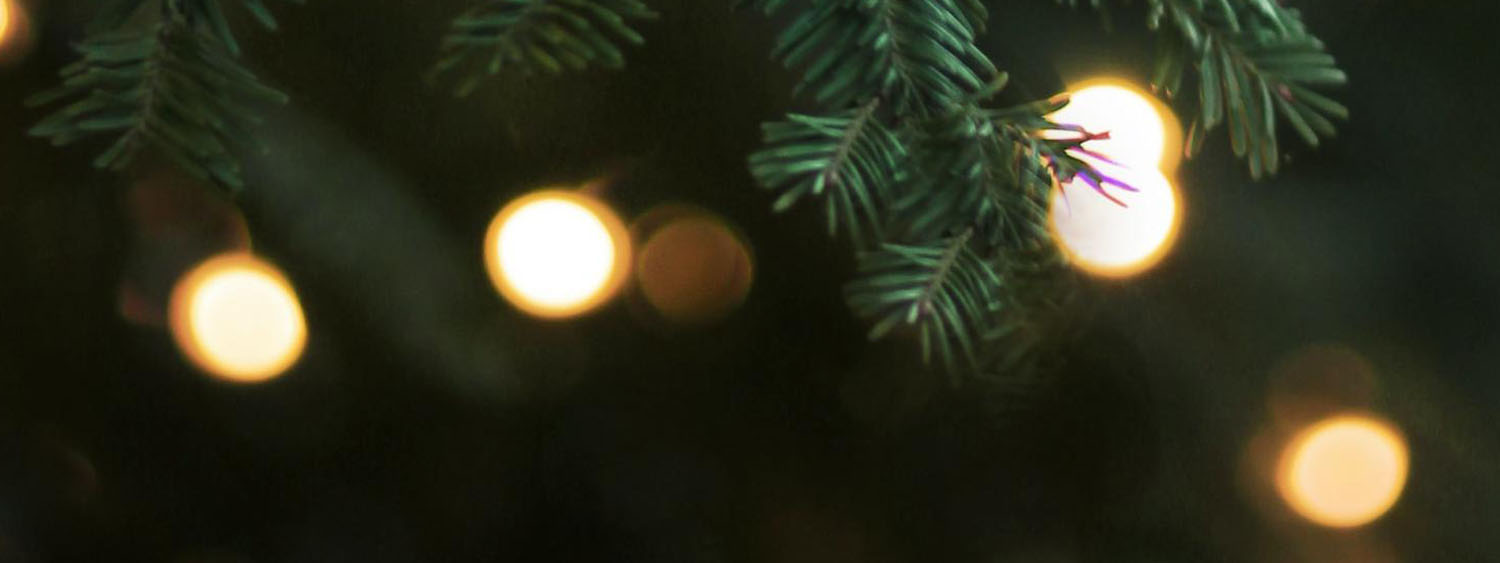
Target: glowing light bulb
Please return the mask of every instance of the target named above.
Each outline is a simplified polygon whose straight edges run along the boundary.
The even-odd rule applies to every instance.
[[[178,346],[195,365],[207,373],[235,382],[261,382],[280,376],[300,358],[306,339],[305,319],[294,289],[281,273],[272,266],[250,255],[237,253],[215,257],[197,266],[181,279],[174,289],[170,304],[171,329]]]
[[[4,44],[11,26],[11,8],[10,4],[11,0],[0,0],[0,45]]]
[[[1108,81],[1091,81],[1072,88],[1069,104],[1048,117],[1054,122],[1082,127],[1090,133],[1108,133],[1108,138],[1088,141],[1082,147],[1125,165],[1138,168],[1155,168],[1170,172],[1176,167],[1181,140],[1180,127],[1172,113],[1154,97],[1125,84]]]
[[[1396,503],[1404,487],[1408,470],[1408,450],[1399,433],[1388,424],[1365,416],[1345,415],[1325,420],[1310,427],[1292,441],[1283,454],[1277,478],[1277,485],[1282,497],[1298,514],[1320,525],[1340,528],[1355,527],[1371,522],[1385,513]]]
[[[1049,217],[1055,239],[1073,265],[1088,273],[1104,277],[1126,277],[1145,271],[1160,261],[1170,249],[1180,222],[1179,201],[1174,187],[1161,173],[1154,170],[1122,168],[1095,162],[1095,166],[1101,173],[1119,180],[1137,190],[1131,191],[1108,184],[1100,186],[1110,194],[1106,197],[1078,177],[1053,193]]]
[[[505,298],[524,311],[537,316],[553,318],[572,316],[587,311],[608,299],[624,280],[630,252],[628,236],[621,221],[600,203],[577,192],[548,190],[525,196],[507,205],[496,217],[490,227],[485,246],[486,261],[492,281]]]

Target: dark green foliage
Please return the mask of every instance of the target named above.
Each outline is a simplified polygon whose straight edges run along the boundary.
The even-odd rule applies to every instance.
[[[1201,152],[1207,134],[1220,125],[1227,125],[1233,153],[1246,159],[1253,179],[1277,173],[1282,155],[1278,143],[1278,121],[1285,121],[1304,142],[1312,146],[1337,133],[1332,120],[1348,118],[1347,108],[1312,88],[1345,84],[1347,79],[1321,41],[1308,32],[1299,12],[1273,0],[1146,0],[1150,27],[1163,30],[1152,79],[1158,90],[1182,103],[1191,119],[1185,152],[1190,157]],[[1195,74],[1196,88],[1183,89],[1188,74]]]
[[[984,239],[990,241],[1010,224],[1007,205],[1009,198],[1019,186],[1013,173],[1010,148],[977,106],[961,106],[945,114],[913,124],[911,135],[913,179],[903,186],[901,198],[894,203],[893,218],[911,239],[930,240],[972,227],[985,234]]]
[[[876,248],[859,254],[860,273],[847,290],[852,310],[873,322],[872,339],[895,333],[917,335],[928,357],[935,354],[952,375],[1020,365],[1036,328],[1028,309],[1043,304],[1053,283],[1031,283],[1059,273],[1061,263],[1048,231],[1047,205],[1054,182],[1091,169],[1066,152],[1082,141],[1040,139],[1041,132],[1058,128],[1043,116],[1061,107],[1062,99],[1003,109],[987,109],[980,105],[1003,88],[1006,80],[972,44],[986,15],[977,2],[852,0],[806,2],[780,37],[776,55],[804,72],[802,86],[827,110],[823,116],[792,114],[787,120],[766,124],[766,147],[750,157],[751,173],[763,187],[781,193],[773,207],[782,211],[806,195],[826,195],[830,230],[845,224],[857,248]],[[768,13],[795,4],[774,0],[759,0],[748,4]]]
[[[97,167],[120,171],[129,166],[148,147],[180,166],[185,172],[235,191],[244,185],[236,149],[254,140],[250,128],[258,122],[253,106],[263,103],[285,103],[285,95],[267,87],[236,60],[238,49],[217,0],[168,0],[160,4],[138,0],[119,0],[105,5],[89,36],[75,47],[83,58],[62,70],[63,83],[59,87],[32,97],[27,104],[42,105],[64,100],[72,101],[30,130],[60,146],[89,136],[106,135],[115,139],[93,162]],[[275,23],[260,0],[244,0],[243,4],[269,27]],[[133,25],[131,21],[148,4],[161,8],[152,17]]]
[[[1047,229],[1047,199],[1056,179],[1065,182],[1080,173],[1100,178],[1092,168],[1071,153],[1089,136],[1083,132],[1070,133],[1044,117],[1067,104],[1065,97],[1001,109],[988,109],[975,104],[965,104],[928,118],[914,121],[909,130],[912,180],[902,185],[902,193],[894,205],[894,219],[909,238],[930,239],[972,227],[988,245],[1012,248],[1034,248],[1038,242],[1051,239]]]
[[[950,374],[977,371],[981,367],[978,359],[980,339],[992,330],[992,315],[1002,308],[1004,281],[988,261],[976,253],[971,245],[972,231],[966,231],[950,238],[920,245],[883,244],[879,251],[860,253],[858,278],[849,284],[847,291],[850,306],[857,314],[875,321],[869,335],[874,340],[905,326],[914,327],[922,347],[924,361],[930,361],[934,349]]]
[[[898,115],[942,108],[959,102],[984,85],[996,71],[987,57],[972,42],[986,19],[986,10],[975,0],[819,0],[810,2],[780,34],[773,54],[789,67],[801,68],[803,77],[797,91],[809,93],[825,107],[842,108],[877,97],[885,99]],[[763,8],[777,8],[777,2],[760,2]]]
[[[182,12],[190,22],[200,24],[225,45],[232,54],[238,55],[240,50],[237,42],[228,24],[226,16],[221,5],[221,0],[179,0],[183,6]],[[262,0],[240,0],[240,2],[249,13],[268,30],[277,30],[278,22]],[[303,4],[305,0],[282,0],[290,3]]]
[[[825,110],[822,118],[796,114],[766,126],[767,147],[750,157],[751,172],[762,186],[780,193],[774,208],[782,210],[804,196],[827,194],[830,227],[846,223],[857,247],[877,250],[859,253],[859,272],[848,288],[850,308],[873,323],[872,337],[911,332],[921,341],[926,356],[935,353],[950,372],[993,374],[1030,366],[1064,298],[1065,262],[1050,234],[1049,204],[1055,186],[1078,178],[1105,197],[1129,187],[1100,173],[1080,157],[1089,154],[1081,145],[1096,133],[1051,123],[1046,117],[1068,102],[1063,97],[997,110],[984,105],[1005,83],[974,43],[987,14],[977,2],[936,0],[736,0],[735,5],[775,15],[793,9],[772,54],[803,73],[799,88]],[[1282,115],[1310,144],[1333,132],[1328,118],[1344,116],[1344,108],[1308,88],[1344,81],[1316,39],[1307,34],[1296,13],[1268,0],[1145,0],[1156,22],[1168,16],[1173,23],[1157,66],[1156,83],[1170,95],[1177,92],[1188,69],[1199,71],[1201,94],[1190,145],[1195,153],[1205,132],[1226,121],[1236,152],[1249,158],[1252,176],[1276,172],[1276,115]],[[1088,5],[1104,10],[1107,0],[1089,0]],[[1082,0],[1057,0],[1075,6]]]
[[[1320,137],[1332,136],[1335,131],[1330,118],[1347,118],[1346,108],[1309,88],[1315,86],[1342,85],[1347,79],[1319,40],[1307,33],[1296,12],[1264,0],[1217,1],[1198,6],[1190,2],[1172,1],[1164,4],[1164,13],[1180,36],[1165,44],[1162,56],[1170,61],[1160,64],[1156,81],[1175,93],[1185,64],[1171,62],[1169,58],[1195,57],[1199,81],[1198,106],[1189,129],[1187,154],[1199,153],[1206,133],[1226,122],[1234,153],[1247,159],[1253,178],[1278,172],[1280,155],[1277,143],[1278,115],[1287,121],[1304,141],[1316,147]]]
[[[841,222],[857,245],[880,239],[883,226],[883,209],[888,203],[905,155],[905,147],[876,116],[877,102],[873,100],[860,108],[823,117],[790,113],[785,121],[766,123],[763,127],[767,147],[750,156],[751,173],[761,185],[780,193],[773,206],[778,211],[786,210],[802,197],[826,197],[828,228],[834,234]]]
[[[1030,347],[1027,337],[1034,332],[1028,308],[1043,303],[1048,283],[1030,283],[1059,270],[1060,261],[1048,234],[1047,205],[1056,172],[1077,173],[1082,163],[1064,152],[1078,142],[1042,140],[1041,131],[1057,128],[1043,117],[1062,102],[1044,102],[1000,110],[982,108],[980,103],[1003,89],[1006,79],[973,44],[987,14],[978,2],[938,0],[815,0],[799,4],[780,0],[753,0],[745,3],[768,14],[792,5],[800,8],[780,37],[774,55],[804,72],[799,88],[809,93],[827,112],[821,117],[794,114],[765,126],[767,146],[749,159],[752,174],[762,186],[780,193],[774,207],[781,211],[805,196],[827,194],[830,229],[844,223],[858,248],[876,248],[859,254],[859,274],[846,291],[853,311],[872,322],[872,339],[895,333],[916,335],[927,359],[935,355],[952,375],[1016,366]]]
[[[526,74],[539,73],[557,74],[567,70],[582,70],[592,64],[611,69],[623,68],[625,61],[620,42],[638,45],[644,42],[642,36],[630,26],[629,20],[655,19],[659,15],[639,0],[490,0],[455,18],[442,44],[443,55],[434,70],[434,75],[468,66],[468,74],[462,78],[456,92],[460,95],[470,94],[484,77],[499,74],[502,70],[513,69]]]
[[[892,230],[916,244],[954,243],[956,235],[965,242],[950,265],[907,257],[906,273],[925,268],[930,276],[952,275],[963,282],[952,287],[957,297],[941,301],[943,315],[905,317],[901,322],[914,325],[925,350],[936,349],[946,369],[970,373],[1017,372],[1032,361],[1050,312],[1059,305],[1066,266],[1051,237],[1048,206],[1054,185],[1080,174],[1093,176],[1096,186],[1109,182],[1070,152],[1089,137],[1081,132],[1071,135],[1043,117],[1067,104],[1065,97],[1003,109],[988,109],[972,103],[959,106],[942,115],[915,121],[909,129],[910,158],[907,168],[912,180],[899,184],[900,193],[891,210]],[[859,275],[851,284],[851,307],[876,323],[875,338],[886,333],[893,318],[865,305],[874,301],[893,308],[898,302],[924,311],[923,297],[891,291],[880,300],[872,293],[891,284],[879,268],[891,260],[878,254],[862,255]],[[913,251],[905,245],[886,246],[887,250]],[[1042,134],[1062,131],[1061,139],[1044,138]],[[949,357],[956,350],[963,362]],[[987,284],[981,292],[972,285]]]

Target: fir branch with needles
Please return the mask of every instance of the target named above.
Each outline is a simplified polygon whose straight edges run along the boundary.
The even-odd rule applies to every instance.
[[[802,68],[802,78],[795,91],[808,93],[824,107],[841,108],[876,97],[884,98],[896,114],[915,114],[943,108],[982,88],[996,68],[972,41],[983,28],[988,11],[975,0],[926,0],[914,2],[895,0],[840,0],[809,2],[779,35],[772,54],[790,68]],[[783,4],[762,4],[758,7],[774,10]]]
[[[858,252],[858,269],[846,292],[852,311],[872,322],[871,338],[914,333],[927,357],[951,373],[991,374],[1032,364],[1048,324],[1066,298],[1066,263],[1051,235],[1048,208],[1052,191],[1076,178],[1104,197],[1134,188],[1099,172],[1090,162],[1108,161],[1083,145],[1105,134],[1051,122],[1047,117],[1067,103],[1065,95],[1009,108],[987,107],[1006,81],[975,44],[988,13],[979,2],[960,0],[740,0],[734,5],[786,18],[771,55],[802,74],[796,89],[820,109],[766,124],[765,146],[750,157],[751,173],[760,185],[779,194],[773,207],[779,211],[807,198],[824,197],[831,231],[844,224]],[[1156,66],[1156,87],[1174,96],[1189,68],[1198,71],[1201,102],[1190,135],[1189,154],[1197,154],[1205,133],[1227,121],[1235,153],[1246,157],[1255,178],[1278,170],[1277,112],[1311,145],[1333,133],[1330,120],[1348,112],[1310,87],[1343,83],[1343,76],[1293,11],[1268,0],[1146,0],[1155,26],[1167,15],[1174,22]],[[1093,8],[1108,9],[1108,0],[1089,0]]]
[[[834,235],[842,223],[856,244],[863,245],[881,238],[884,225],[883,210],[891,198],[891,187],[899,182],[897,177],[906,154],[905,146],[876,116],[879,98],[873,98],[860,108],[828,116],[790,114],[785,121],[766,123],[763,127],[767,148],[750,156],[750,169],[759,184],[780,193],[772,207],[783,211],[805,197],[826,197],[828,230]]]
[[[255,143],[251,129],[259,122],[255,105],[286,102],[284,94],[267,87],[237,60],[240,50],[218,0],[117,0],[103,6],[87,37],[75,46],[82,59],[61,70],[62,85],[28,99],[28,105],[37,106],[72,100],[31,129],[31,134],[48,138],[58,146],[94,136],[112,136],[113,142],[93,161],[96,167],[117,171],[126,169],[144,152],[151,149],[190,174],[235,192],[245,185],[237,151]],[[242,0],[241,4],[270,29],[277,23],[261,0]]]
[[[1348,108],[1317,89],[1344,85],[1348,79],[1321,41],[1309,32],[1299,11],[1274,0],[1146,0],[1148,27],[1159,31],[1159,42],[1152,77],[1153,87],[1175,101],[1191,117],[1184,153],[1190,157],[1201,153],[1207,136],[1220,125],[1226,125],[1234,155],[1245,159],[1253,179],[1277,174],[1282,158],[1278,129],[1283,121],[1307,146],[1316,147],[1336,134],[1335,120],[1348,119]],[[1107,8],[1106,0],[1090,0],[1095,7]],[[1077,0],[1056,0],[1070,5]],[[1196,87],[1183,88],[1195,80]]]
[[[472,93],[484,79],[511,70],[524,74],[557,74],[569,70],[577,71],[595,65],[610,69],[624,68],[625,59],[621,44],[641,45],[645,39],[630,25],[633,20],[654,20],[660,15],[639,0],[488,0],[455,18],[442,42],[442,57],[431,72],[434,77],[451,71],[463,73],[455,92],[459,97]]]
[[[921,345],[923,360],[931,362],[934,350],[951,376],[979,370],[979,336],[989,333],[992,314],[1001,307],[1004,281],[989,261],[978,255],[971,244],[974,231],[966,230],[958,235],[923,245],[883,244],[879,250],[859,254],[859,276],[846,288],[849,305],[858,314],[874,321],[869,337],[878,339],[903,327],[914,327]]]
[[[1028,307],[1047,303],[1046,296],[1028,289],[1048,286],[1030,282],[1061,271],[1061,261],[1048,235],[1046,201],[1059,177],[1094,171],[1067,151],[1079,144],[1041,139],[1041,131],[1060,128],[1043,117],[1066,101],[1061,98],[1013,108],[993,109],[982,107],[1005,86],[1005,77],[974,44],[988,14],[979,2],[956,0],[831,0],[800,2],[758,0],[739,4],[769,14],[797,8],[779,36],[772,56],[803,73],[797,90],[810,96],[822,113],[789,115],[786,120],[765,124],[765,147],[750,156],[751,173],[762,187],[780,193],[773,207],[780,211],[807,197],[824,197],[831,231],[844,224],[858,252],[859,269],[846,292],[852,311],[872,322],[871,338],[910,333],[920,342],[925,357],[954,375],[985,372],[1000,364],[1014,366],[1030,345],[1016,335],[1036,328]]]

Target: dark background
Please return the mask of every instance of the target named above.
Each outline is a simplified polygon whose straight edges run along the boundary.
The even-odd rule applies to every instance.
[[[83,1],[32,2],[33,49],[0,67],[0,561],[1196,561],[1500,561],[1500,440],[1493,408],[1500,399],[1500,260],[1493,71],[1500,63],[1490,2],[1304,1],[1308,21],[1338,56],[1353,81],[1340,95],[1354,113],[1340,137],[1316,152],[1287,141],[1293,161],[1276,180],[1253,184],[1221,138],[1179,174],[1187,215],[1176,251],[1154,271],[1125,282],[1093,282],[1041,383],[946,385],[898,342],[867,343],[839,297],[850,270],[847,246],[824,235],[815,206],[777,217],[744,170],[761,121],[801,106],[787,96],[794,77],[767,59],[773,27],[710,0],[653,0],[662,13],[623,73],[493,82],[463,101],[422,80],[446,21],[468,3],[452,0],[318,1],[278,10],[284,29],[272,35],[240,20],[251,66],[295,101],[268,116],[269,154],[252,159],[242,208],[257,252],[280,265],[297,285],[310,322],[310,347],[295,371],[265,386],[215,383],[186,367],[161,329],[124,321],[117,302],[122,282],[162,293],[168,269],[196,249],[189,223],[178,238],[147,237],[127,195],[141,183],[90,170],[91,145],[56,150],[24,133],[42,115],[20,101],[51,83],[91,7]],[[534,188],[610,177],[607,199],[627,218],[672,200],[720,212],[753,246],[757,277],[748,301],[727,321],[694,330],[653,322],[631,294],[588,318],[545,323],[515,313],[487,285],[478,248],[489,218],[507,200]],[[1339,345],[1365,358],[1374,377],[1364,404],[1402,427],[1413,453],[1406,494],[1388,516],[1356,532],[1322,531],[1296,522],[1246,476],[1263,457],[1251,443],[1273,425],[1267,399],[1275,366],[1311,345]],[[995,2],[986,47],[1023,95],[1041,98],[1094,73],[1141,79],[1149,69],[1149,36],[1129,9],[1106,34],[1093,14],[1034,1]]]

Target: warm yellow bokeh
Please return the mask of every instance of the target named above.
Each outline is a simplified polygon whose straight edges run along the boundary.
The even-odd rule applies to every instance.
[[[1091,133],[1108,133],[1108,138],[1088,141],[1082,147],[1124,165],[1137,168],[1159,169],[1169,173],[1175,169],[1179,159],[1181,136],[1180,126],[1171,111],[1155,97],[1123,82],[1108,80],[1093,80],[1070,87],[1068,105],[1047,117],[1056,123],[1079,126]]]
[[[1080,178],[1076,178],[1053,193],[1049,217],[1054,238],[1072,265],[1090,274],[1105,277],[1126,277],[1149,269],[1162,259],[1170,249],[1181,220],[1179,196],[1169,180],[1155,169],[1127,169],[1095,162],[1099,171],[1130,185],[1136,192],[1108,184],[1100,185],[1110,196],[1100,193]]]
[[[1314,425],[1294,438],[1283,453],[1277,476],[1277,488],[1288,505],[1300,515],[1315,523],[1330,527],[1347,528],[1367,524],[1387,512],[1399,498],[1407,478],[1409,454],[1404,439],[1391,425],[1375,419],[1358,415],[1346,415],[1327,419]]]
[[[3,45],[9,31],[11,18],[10,14],[11,10],[10,4],[11,0],[0,0],[0,45]]]
[[[248,254],[234,253],[213,258],[197,266],[181,279],[173,290],[170,306],[170,326],[180,350],[198,367],[211,375],[238,382],[261,382],[280,376],[299,359],[305,346],[307,331],[302,309],[294,288],[276,268]]]
[[[26,57],[29,53],[34,42],[34,35],[31,28],[31,24],[26,5],[16,0],[0,0],[0,67],[6,67]]]
[[[575,191],[547,190],[530,194],[508,204],[491,223],[485,242],[486,262],[492,281],[505,298],[524,311],[540,317],[558,318],[580,314],[604,302],[618,289],[628,269],[630,250],[629,239],[622,222],[604,204]]]

